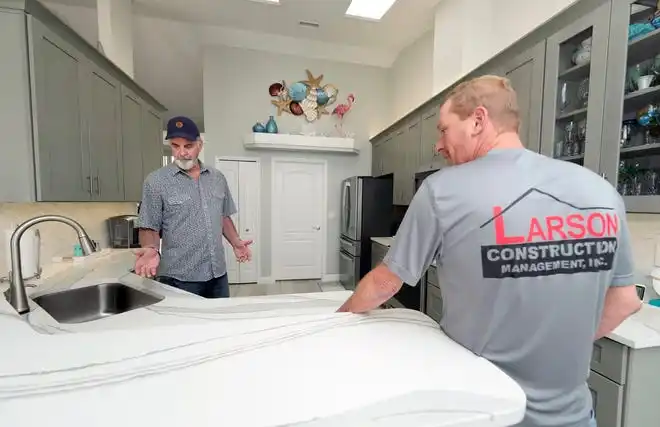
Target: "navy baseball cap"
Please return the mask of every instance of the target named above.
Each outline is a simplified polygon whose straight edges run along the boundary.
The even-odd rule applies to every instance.
[[[195,141],[201,136],[198,128],[194,121],[187,117],[182,116],[178,116],[170,119],[167,124],[167,133],[165,139],[167,140],[178,137],[186,139],[190,141]]]

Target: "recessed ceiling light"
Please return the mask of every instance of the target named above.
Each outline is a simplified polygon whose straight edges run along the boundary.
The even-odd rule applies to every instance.
[[[346,12],[346,15],[369,20],[380,20],[394,4],[396,0],[352,0]]]
[[[299,25],[302,26],[306,27],[319,28],[320,26],[321,25],[317,22],[311,21],[299,21]]]

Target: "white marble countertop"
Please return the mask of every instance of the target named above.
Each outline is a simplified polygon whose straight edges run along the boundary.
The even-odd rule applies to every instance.
[[[126,272],[134,260],[130,252],[107,252],[69,268],[56,269],[34,289],[29,289],[30,296],[107,281],[118,281],[135,288],[165,297],[155,305],[84,324],[60,324],[30,300],[32,312],[20,317],[4,299],[0,297],[0,342],[4,343],[0,357],[0,410],[3,425],[15,427],[87,425],[98,427],[158,425],[164,427],[183,425],[249,427],[292,426],[331,427],[459,425],[464,426],[505,426],[517,424],[524,414],[525,396],[520,387],[491,363],[470,353],[443,334],[435,322],[419,312],[401,309],[379,310],[367,315],[334,312],[349,295],[350,291],[207,300]]]
[[[394,237],[372,237],[371,240],[384,246],[389,247],[391,246],[394,240]]]
[[[645,303],[640,311],[626,320],[617,328],[606,337],[634,349],[638,349],[660,347],[660,308],[655,307]],[[375,237],[370,239],[379,244],[390,247],[395,237]],[[435,260],[431,265],[436,266]]]

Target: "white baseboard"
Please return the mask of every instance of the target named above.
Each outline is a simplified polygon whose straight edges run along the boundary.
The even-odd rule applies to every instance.
[[[268,276],[270,277],[259,277],[257,281],[258,284],[264,284],[266,285],[275,283],[275,281],[272,277]]]
[[[340,278],[340,275],[338,274],[326,274],[321,278],[321,282],[327,283],[328,282],[338,282]]]

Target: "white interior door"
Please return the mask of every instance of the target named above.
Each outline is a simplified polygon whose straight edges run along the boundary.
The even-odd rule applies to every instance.
[[[258,264],[257,260],[259,253],[258,249],[257,234],[259,211],[259,188],[260,182],[258,163],[254,161],[216,160],[216,167],[225,175],[233,198],[238,211],[232,218],[238,232],[242,239],[256,242],[251,246],[252,252],[252,260],[247,263],[237,263],[231,245],[223,238],[226,256],[228,279],[231,284],[258,282]]]
[[[272,255],[275,280],[312,279],[321,278],[323,273],[324,245],[323,233],[327,233],[323,228],[326,188],[325,165],[321,163],[311,163],[280,160],[273,162],[273,192],[272,196],[273,234],[273,248]]]
[[[250,262],[238,264],[239,270],[238,283],[253,283],[258,281],[258,267],[257,258],[259,254],[260,243],[258,239],[257,230],[259,225],[260,185],[260,172],[258,163],[251,161],[240,161],[239,164],[239,193],[238,197],[239,211],[239,224],[236,225],[239,233],[243,240],[254,240],[251,246],[252,258]]]

